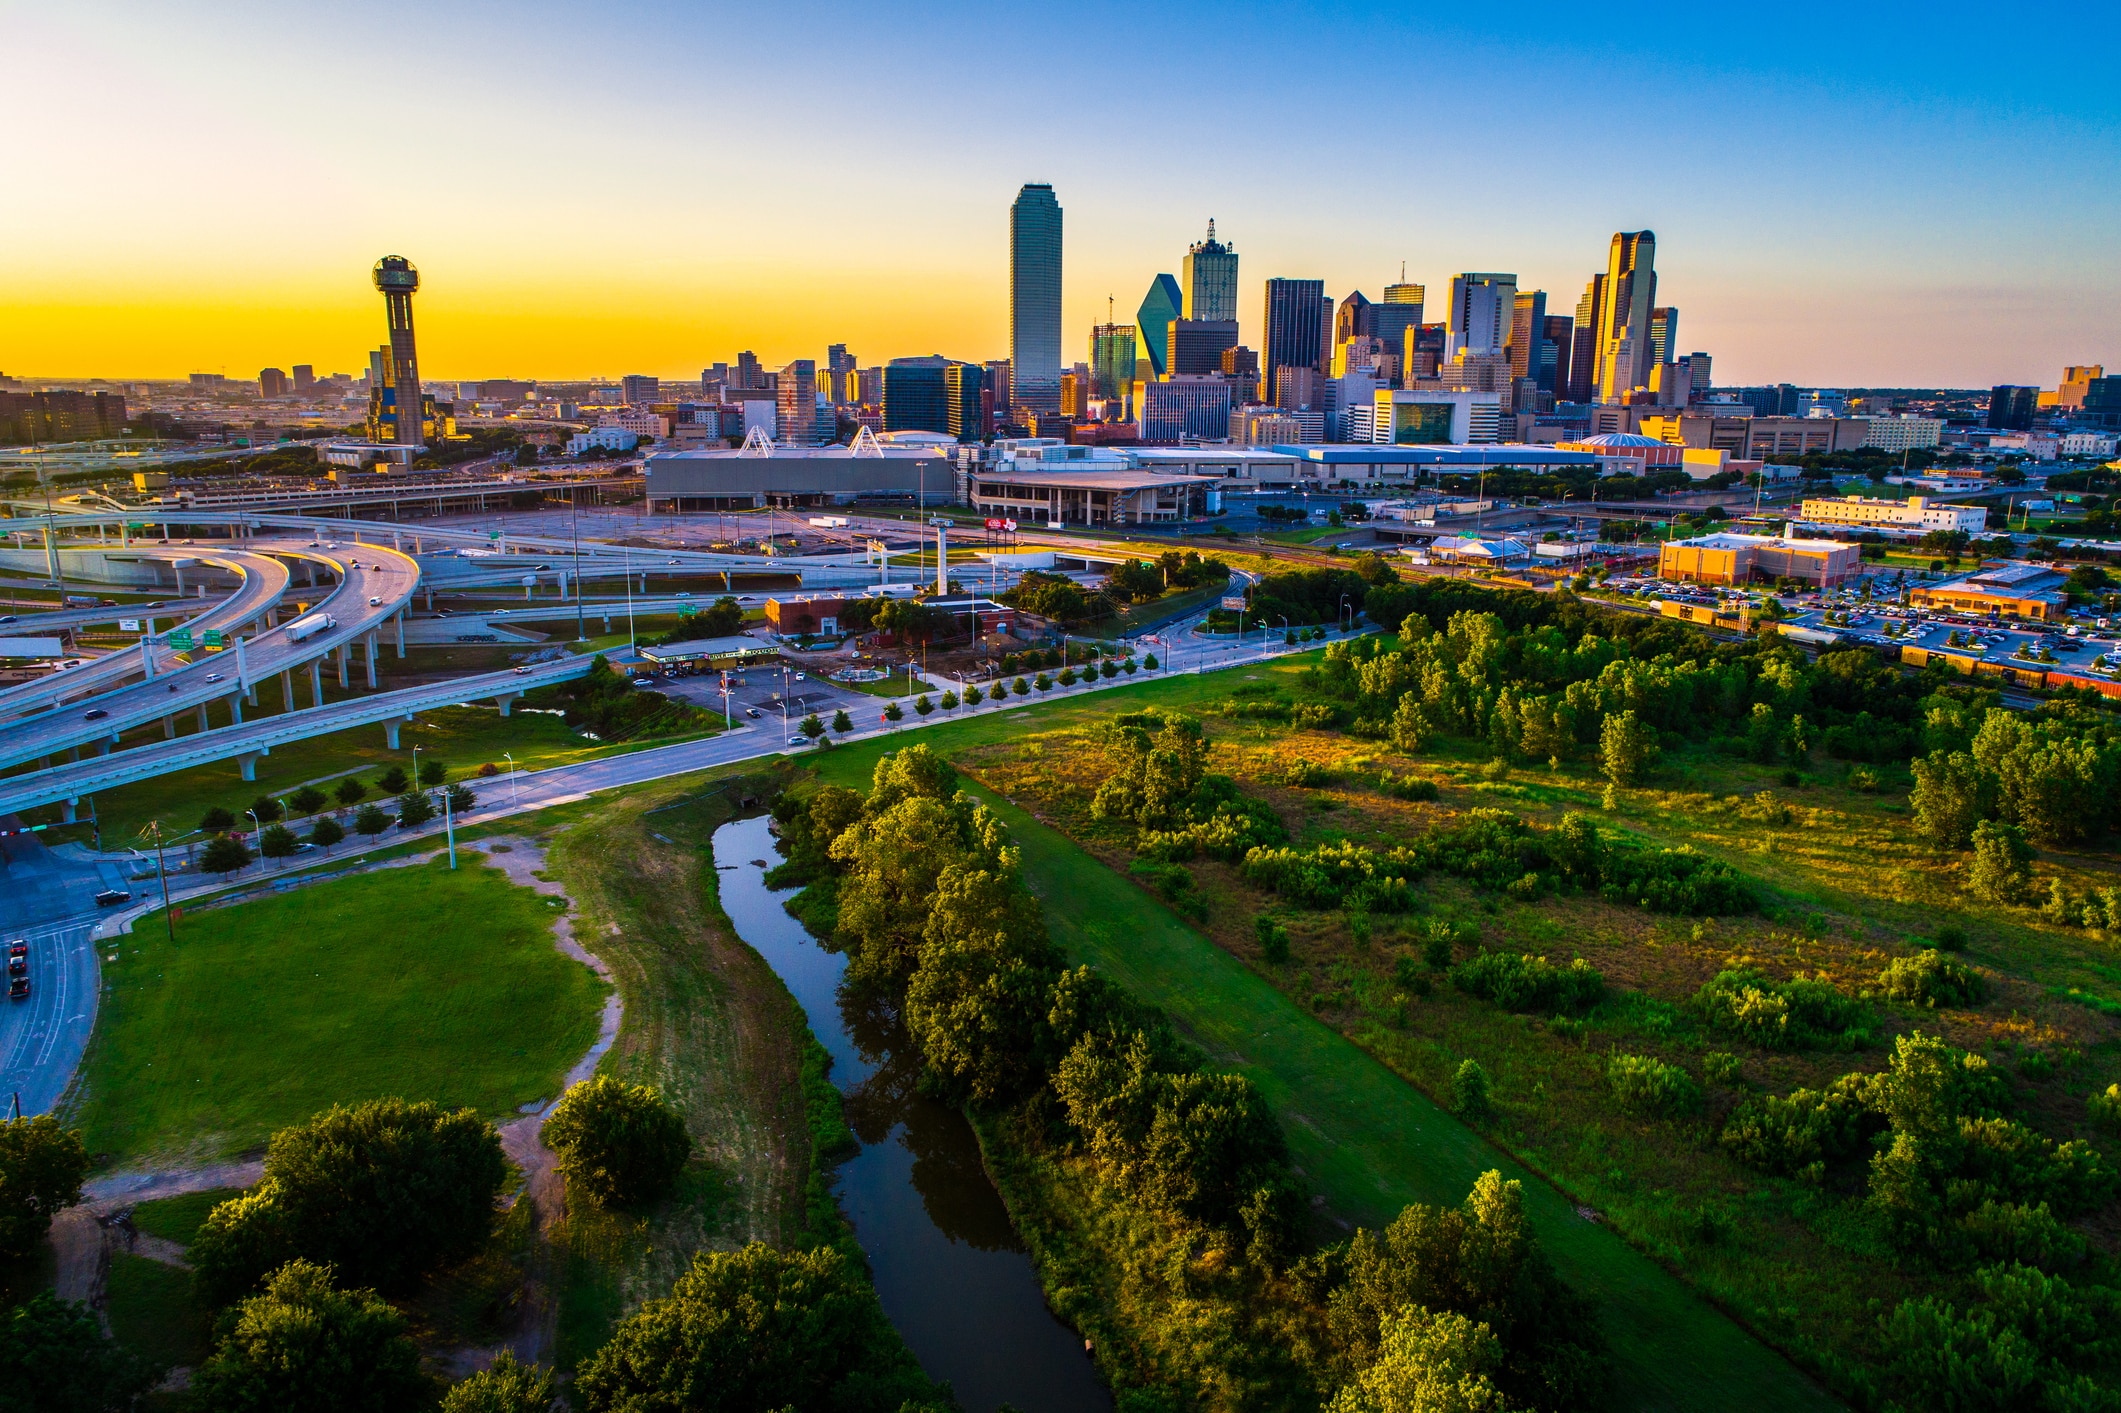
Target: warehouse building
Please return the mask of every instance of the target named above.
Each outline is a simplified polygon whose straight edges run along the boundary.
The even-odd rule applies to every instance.
[[[1856,577],[1860,570],[1860,547],[1853,543],[1782,536],[1759,536],[1724,532],[1664,544],[1660,553],[1659,574],[1663,579],[1733,586],[1788,578],[1828,589]]]

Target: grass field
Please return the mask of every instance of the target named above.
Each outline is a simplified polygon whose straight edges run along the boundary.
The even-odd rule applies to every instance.
[[[799,1072],[805,1022],[772,970],[736,937],[717,901],[708,842],[714,828],[735,815],[737,797],[759,788],[732,769],[591,802],[571,827],[553,834],[547,867],[580,906],[578,930],[614,970],[625,1006],[623,1029],[600,1069],[627,1081],[654,1085],[684,1113],[698,1153],[678,1198],[641,1217],[576,1206],[554,1234],[561,1261],[558,1364],[568,1367],[604,1342],[613,1321],[648,1297],[661,1296],[697,1250],[788,1239],[804,1226],[808,1144]]]
[[[169,944],[160,914],[147,916],[106,955],[104,1009],[68,1105],[92,1152],[117,1165],[174,1157],[208,1158],[254,1149],[275,1129],[338,1103],[394,1094],[500,1115],[546,1095],[595,1038],[601,986],[592,973],[551,947],[552,905],[482,865],[458,869],[435,860],[304,887],[280,896],[188,915]]]
[[[1614,1232],[1578,1216],[1570,1199],[1431,1103],[1421,1092],[1091,855],[1018,809],[1000,804],[1024,850],[1027,879],[1048,902],[1048,920],[1070,957],[1097,965],[1144,999],[1165,1007],[1224,1065],[1243,1071],[1260,1084],[1282,1118],[1299,1165],[1333,1211],[1349,1222],[1380,1225],[1411,1200],[1456,1205],[1479,1172],[1494,1166],[1527,1180],[1527,1206],[1561,1269],[1603,1305],[1626,1406],[1647,1409],[1833,1407],[1833,1401],[1787,1362]],[[949,754],[1149,703],[1174,705],[1226,693],[1240,673],[1146,684],[1093,702],[1055,704],[1031,714],[998,714],[924,734],[920,739]],[[860,786],[880,753],[901,743],[887,739],[833,751],[814,763],[824,780]],[[1266,670],[1294,671],[1294,660]]]
[[[111,1333],[118,1343],[162,1366],[195,1366],[205,1358],[211,1343],[211,1313],[198,1302],[189,1271],[120,1250],[111,1253],[106,1285],[106,1313]]]
[[[132,1208],[132,1220],[138,1231],[183,1245],[190,1244],[213,1207],[238,1195],[243,1189],[221,1188],[141,1202]]]

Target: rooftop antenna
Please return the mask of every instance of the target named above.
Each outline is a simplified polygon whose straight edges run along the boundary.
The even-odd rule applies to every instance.
[[[1406,263],[1403,259],[1401,274],[1400,283],[1404,284],[1406,280]]]

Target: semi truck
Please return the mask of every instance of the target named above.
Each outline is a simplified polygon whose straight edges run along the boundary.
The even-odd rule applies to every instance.
[[[287,642],[297,643],[335,627],[337,621],[327,613],[315,612],[304,616],[287,625],[286,630]]]

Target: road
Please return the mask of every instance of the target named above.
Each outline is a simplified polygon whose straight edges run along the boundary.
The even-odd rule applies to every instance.
[[[419,566],[410,557],[369,545],[350,551],[304,553],[329,565],[341,581],[317,606],[335,616],[336,626],[294,644],[280,631],[245,639],[240,670],[236,650],[217,653],[146,680],[106,691],[88,703],[76,702],[0,725],[0,768],[107,741],[115,745],[121,734],[184,710],[204,710],[209,703],[227,700],[233,718],[240,720],[241,691],[282,672],[298,669],[383,628],[389,619],[407,607],[419,580]],[[263,602],[245,612],[263,612]]]

